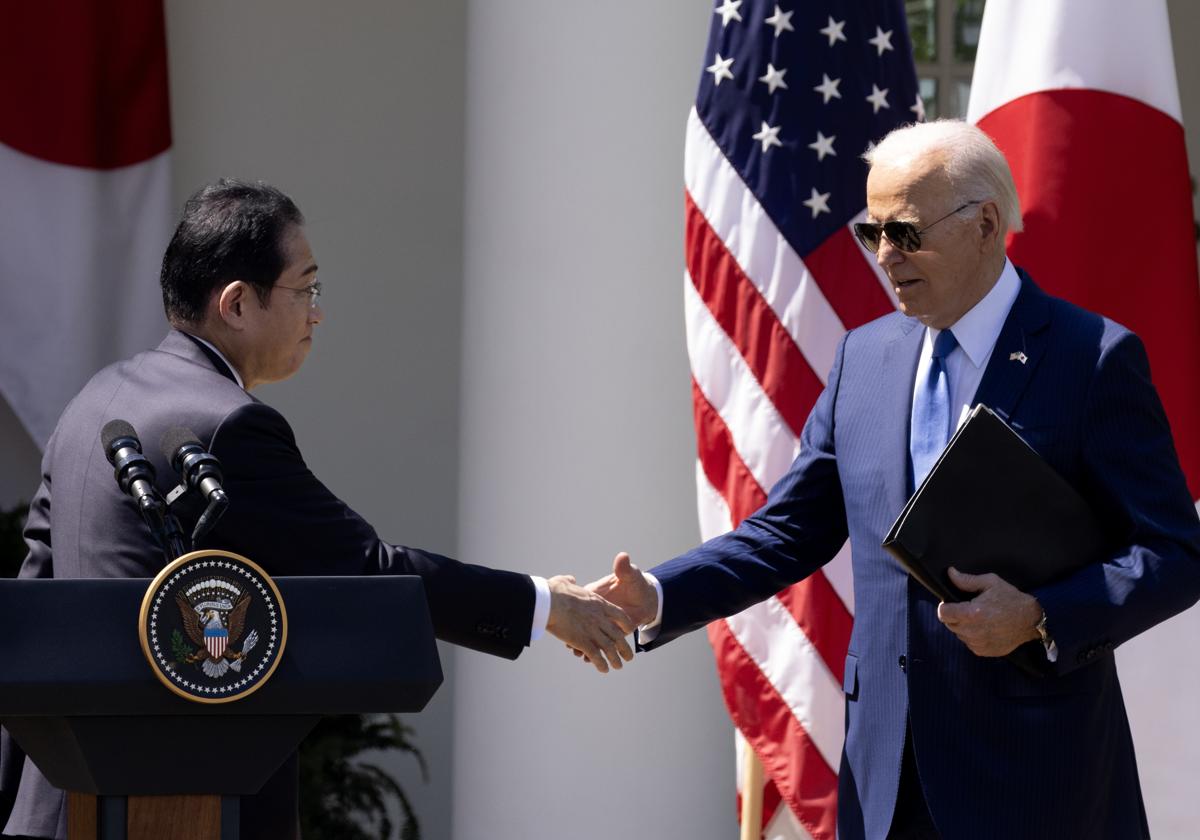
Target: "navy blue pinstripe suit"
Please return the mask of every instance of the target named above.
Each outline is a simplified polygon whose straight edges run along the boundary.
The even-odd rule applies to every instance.
[[[895,312],[847,334],[840,345],[828,381],[803,430],[801,454],[761,508],[738,528],[652,570],[664,588],[662,630],[647,649],[764,599],[822,566],[849,537],[852,544],[856,613],[845,672],[847,731],[840,775],[838,826],[842,840],[886,837],[895,805],[906,726],[911,725],[914,755],[930,812],[944,838],[1128,838],[1148,836],[1131,737],[1112,653],[1115,646],[1194,603],[1200,595],[1200,527],[1140,340],[1120,325],[1045,294],[1022,272],[1022,286],[974,398],[997,411],[1112,524],[1119,549],[1105,561],[1036,592],[1059,650],[1053,677],[1029,678],[1005,660],[976,657],[936,619],[937,600],[909,578],[879,545],[907,498],[908,421],[923,330],[918,321]],[[1009,360],[1010,351],[1024,351],[1028,361]]]

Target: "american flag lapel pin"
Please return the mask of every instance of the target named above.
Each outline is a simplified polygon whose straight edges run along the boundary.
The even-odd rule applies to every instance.
[[[1027,364],[1028,358],[1023,351],[1010,352],[1009,361],[1019,361],[1022,365]]]

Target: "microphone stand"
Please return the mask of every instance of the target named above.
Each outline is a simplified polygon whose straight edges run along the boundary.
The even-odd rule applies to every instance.
[[[168,510],[164,518],[166,543],[163,548],[168,564],[192,550],[192,546],[186,538],[183,530],[177,517]]]
[[[153,496],[145,496],[139,505],[139,511],[163,553],[168,564],[191,550],[178,519],[156,492]]]

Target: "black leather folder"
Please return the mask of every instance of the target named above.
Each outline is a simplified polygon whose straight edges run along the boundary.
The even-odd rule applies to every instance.
[[[1103,560],[1108,543],[1102,525],[1085,500],[1011,428],[988,407],[977,405],[949,442],[925,480],[909,500],[881,545],[919,582],[945,602],[959,602],[974,597],[953,587],[946,570],[951,566],[971,574],[995,573],[1024,592],[1063,578],[1084,565]]]

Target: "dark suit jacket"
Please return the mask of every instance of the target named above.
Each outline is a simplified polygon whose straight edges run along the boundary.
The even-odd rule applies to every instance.
[[[514,659],[529,641],[535,595],[531,580],[525,575],[464,564],[442,556],[381,541],[373,528],[325,487],[307,467],[285,418],[241,389],[218,356],[181,332],[171,331],[159,347],[99,371],[68,406],[48,444],[43,463],[43,481],[33,501],[25,534],[29,549],[21,577],[153,577],[165,562],[130,498],[120,493],[99,442],[99,431],[109,419],[122,418],[133,424],[157,473],[159,489],[165,494],[178,480],[159,452],[159,440],[172,425],[188,427],[221,460],[231,506],[201,548],[223,548],[251,558],[272,575],[417,574],[423,579],[436,635],[442,640]],[[65,838],[65,808],[62,797],[27,760],[21,770],[13,743],[5,743],[0,755],[0,794],[11,796],[17,772],[22,775],[7,833]],[[285,838],[295,829],[295,763],[289,763],[269,785],[270,791],[243,803],[243,838]],[[183,507],[184,528],[189,533],[201,506]]]
[[[896,797],[906,725],[911,722],[914,753],[931,814],[945,838],[1134,838],[1148,835],[1131,738],[1112,653],[1114,647],[1200,598],[1200,524],[1174,450],[1171,431],[1154,388],[1141,341],[1119,325],[1044,294],[1022,273],[1022,288],[999,338],[975,398],[998,412],[1095,506],[1112,528],[1116,550],[1107,560],[1036,592],[1059,650],[1054,676],[1037,681],[1004,660],[976,657],[936,619],[937,602],[881,549],[881,540],[907,499],[908,418],[923,331],[917,321],[895,312],[845,335],[826,385],[803,430],[800,455],[761,509],[732,531],[654,569],[665,593],[662,632],[648,648],[738,611],[805,577],[830,559],[848,536],[852,546],[856,616],[844,672],[847,726],[840,777],[838,826],[841,840],[885,837]],[[1013,351],[1025,351],[1027,363],[1008,359]]]

